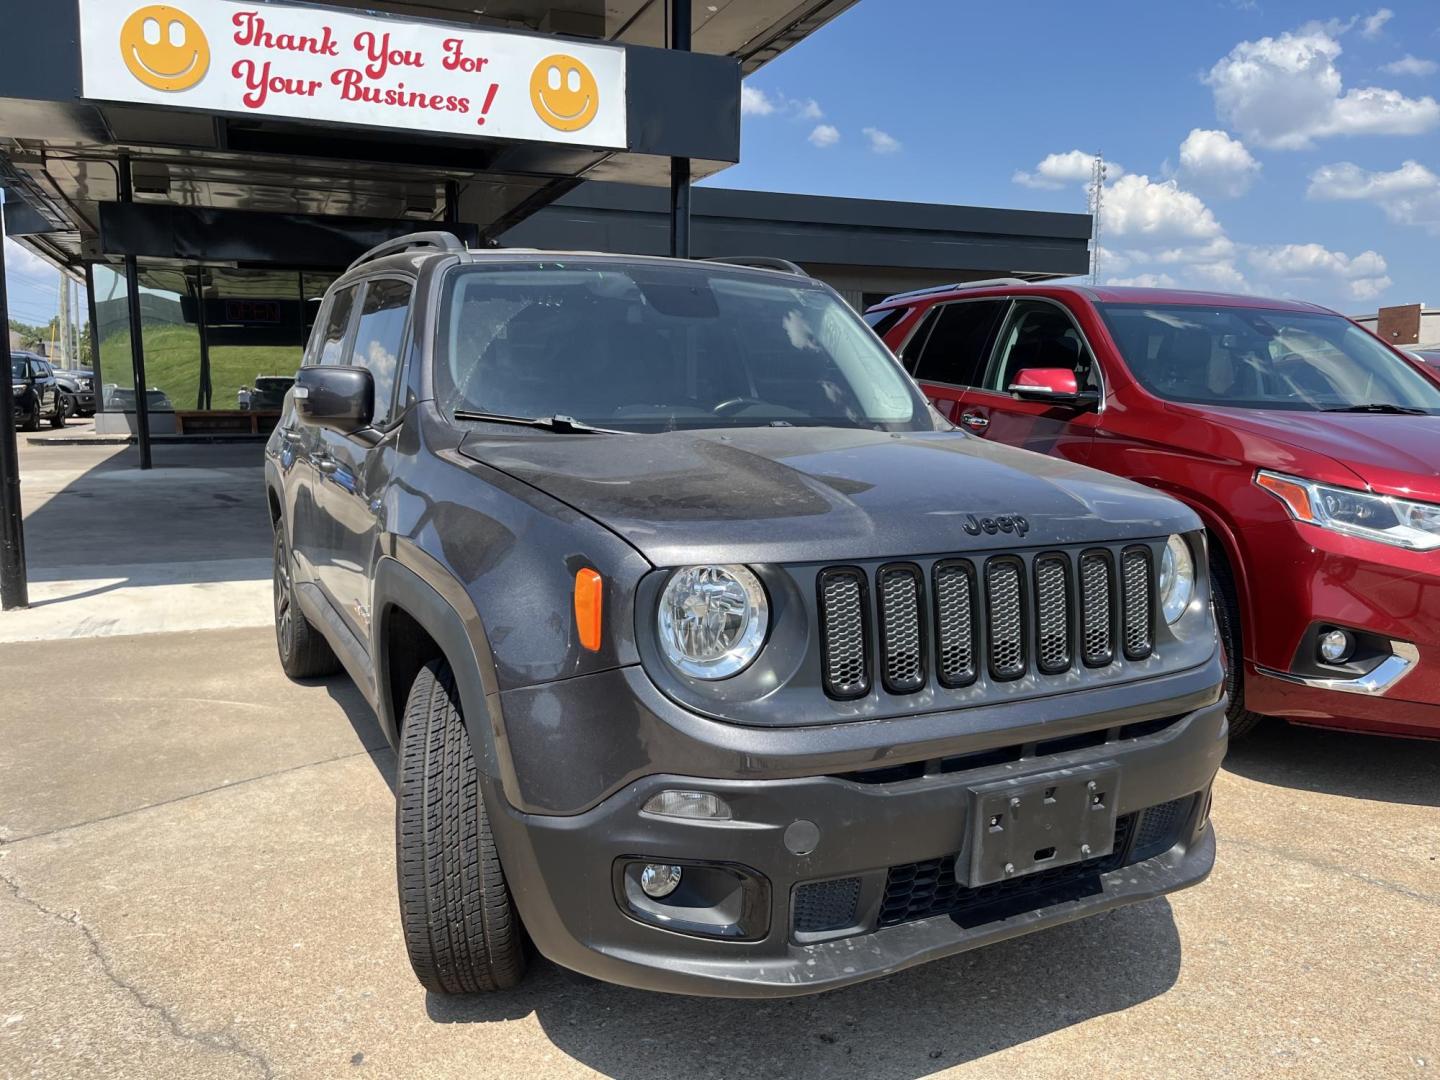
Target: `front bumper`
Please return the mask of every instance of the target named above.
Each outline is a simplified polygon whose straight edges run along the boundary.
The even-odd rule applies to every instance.
[[[527,929],[542,954],[564,966],[610,982],[667,992],[752,997],[799,995],[838,987],[1195,884],[1209,874],[1216,848],[1207,821],[1209,788],[1226,749],[1225,702],[1221,699],[1186,713],[1128,726],[1095,728],[1062,744],[1024,743],[1009,761],[992,749],[986,759],[939,758],[918,774],[890,780],[891,770],[773,779],[720,779],[686,775],[651,775],[634,781],[583,813],[564,816],[523,813],[507,803],[497,783],[489,780],[492,818],[508,881]],[[969,844],[971,789],[989,782],[1099,767],[1118,769],[1116,854],[972,892],[956,886],[952,860]],[[652,924],[627,907],[622,870],[634,860],[736,867],[753,883],[746,933],[729,940],[683,933]],[[642,814],[647,799],[667,787],[717,793],[734,809],[732,823],[695,822]],[[827,924],[814,920],[813,891],[845,882],[830,898],[851,906]],[[794,843],[796,822],[814,825],[814,845]]]
[[[1288,521],[1249,529],[1244,536],[1251,589],[1252,632],[1246,644],[1246,705],[1256,712],[1319,725],[1391,734],[1440,737],[1440,608],[1433,599],[1440,591],[1440,553],[1409,551]],[[1390,640],[1397,660],[1371,680],[1345,678],[1330,683],[1298,654],[1307,632],[1317,624],[1333,625]]]

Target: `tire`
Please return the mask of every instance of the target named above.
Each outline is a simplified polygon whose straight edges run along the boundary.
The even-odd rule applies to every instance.
[[[486,808],[449,665],[439,660],[423,667],[410,689],[401,736],[396,819],[397,874],[402,927],[412,968],[423,987],[439,995],[491,992],[516,986],[526,967],[525,937],[491,834]]]
[[[1233,577],[1227,564],[1221,559],[1212,556],[1209,565],[1217,629],[1226,660],[1225,690],[1228,696],[1228,716],[1230,741],[1239,740],[1252,732],[1264,718],[1261,714],[1247,710],[1244,706],[1243,650],[1240,634],[1240,618]]]
[[[41,418],[39,401],[37,399],[32,410],[21,423],[21,430],[28,432],[35,432],[40,430],[40,422]]]
[[[303,614],[295,602],[291,559],[286,541],[283,522],[276,522],[272,574],[277,647],[282,667],[286,675],[293,679],[332,675],[340,669],[339,661],[328,643]]]
[[[56,410],[50,419],[51,428],[60,429],[65,427],[67,417],[72,414],[71,400],[67,395],[57,394]]]

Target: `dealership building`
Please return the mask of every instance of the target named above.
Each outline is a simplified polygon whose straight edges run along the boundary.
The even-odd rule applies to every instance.
[[[560,249],[782,257],[799,263],[859,306],[896,290],[1002,274],[1038,279],[1085,272],[1089,234],[1088,216],[737,191],[689,184],[718,174],[740,156],[740,81],[845,12],[857,0],[562,0],[499,0],[477,12],[459,0],[329,0],[316,4],[190,0],[162,6],[138,0],[58,0],[38,16],[7,23],[7,63],[0,67],[0,169],[10,236],[90,286],[93,361],[102,388],[100,430],[135,432],[147,461],[149,441],[177,434],[264,431],[267,410],[238,414],[257,378],[292,373],[324,288],[356,255],[373,244],[414,230],[444,228],[472,242]]]

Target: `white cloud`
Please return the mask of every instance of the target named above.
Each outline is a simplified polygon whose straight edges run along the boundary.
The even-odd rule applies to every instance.
[[[745,84],[741,89],[741,114],[748,116],[769,116],[776,111],[778,105],[762,90]]]
[[[1368,201],[1379,207],[1391,221],[1397,224],[1424,228],[1433,235],[1440,236],[1440,175],[1414,160],[1407,160],[1397,169],[1390,171],[1370,171],[1350,162],[1342,162],[1321,167],[1311,175],[1307,196],[1312,199],[1330,201]]]
[[[1056,190],[1074,184],[1088,184],[1091,178],[1095,154],[1076,149],[1066,152],[1049,154],[1031,171],[1016,171],[1011,178],[1013,182],[1035,189]],[[1107,177],[1112,180],[1117,179],[1125,174],[1125,169],[1117,163],[1106,161]]]
[[[1381,8],[1363,19],[1361,33],[1363,37],[1374,40],[1380,36],[1385,26],[1394,16],[1394,12],[1387,8]]]
[[[869,141],[870,149],[876,154],[891,154],[902,150],[902,144],[891,135],[880,129],[873,127],[864,127],[863,133]]]
[[[820,124],[813,129],[808,137],[808,141],[813,145],[820,148],[827,148],[832,146],[840,140],[840,132],[835,126],[828,124]]]
[[[1392,284],[1385,259],[1374,250],[1367,250],[1352,258],[1342,252],[1332,251],[1317,242],[1250,249],[1247,256],[1249,262],[1267,277],[1295,285],[1316,285],[1329,290],[1340,285],[1351,300],[1373,300]]]
[[[1271,149],[1305,149],[1316,139],[1338,135],[1377,134],[1420,134],[1440,125],[1440,106],[1433,97],[1409,98],[1395,90],[1373,87],[1346,90],[1335,62],[1343,51],[1337,37],[1345,27],[1313,24],[1296,31],[1237,44],[1228,55],[1216,63],[1204,80],[1212,89],[1217,115],[1249,142]]]
[[[795,100],[790,103],[797,118],[806,121],[818,121],[824,117],[825,113],[814,98],[802,100]]]
[[[1409,53],[1401,58],[1384,65],[1381,70],[1393,75],[1422,77],[1432,75],[1440,70],[1440,65],[1431,59],[1417,58]]]
[[[1261,167],[1242,142],[1221,131],[1195,128],[1191,131],[1180,147],[1180,176],[1190,185],[1222,195],[1234,197],[1244,194],[1253,183]]]
[[[1198,196],[1179,187],[1176,181],[1154,182],[1146,175],[1128,174],[1106,187],[1102,205],[1102,232],[1106,239],[1141,238],[1148,242],[1204,241],[1223,236],[1223,230],[1211,211]]]

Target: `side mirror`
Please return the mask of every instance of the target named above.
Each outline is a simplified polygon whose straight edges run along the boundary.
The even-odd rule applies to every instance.
[[[364,368],[343,366],[317,366],[300,368],[292,393],[298,415],[306,423],[331,429],[343,434],[351,434],[369,426],[374,416],[374,388],[371,373]]]
[[[1086,407],[1098,404],[1099,396],[1095,391],[1080,391],[1074,371],[1067,368],[1028,368],[1017,372],[1007,390],[1021,400],[1048,402],[1056,404]]]

